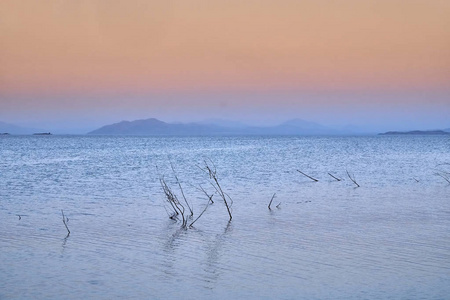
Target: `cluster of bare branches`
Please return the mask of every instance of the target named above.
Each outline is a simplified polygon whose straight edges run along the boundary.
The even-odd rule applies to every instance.
[[[182,227],[186,229],[187,223],[187,219],[185,215],[185,208],[183,204],[179,201],[177,196],[176,195],[167,183],[163,177],[160,178],[160,183],[165,195],[166,200],[170,205],[173,211],[170,214],[168,211],[169,218],[175,220],[181,215],[182,221]]]
[[[194,212],[192,207],[187,200],[181,184],[176,173],[174,166],[171,163],[171,168],[175,178],[176,183],[182,196],[182,202],[177,195],[167,182],[164,177],[160,175],[160,179],[159,180],[165,196],[166,201],[169,205],[171,212],[169,212],[165,205],[166,211],[170,219],[177,220],[181,218],[182,228],[191,228],[196,221],[204,214],[209,206],[214,203],[213,196],[217,194],[223,200],[229,216],[230,222],[232,218],[231,207],[233,202],[231,198],[222,188],[219,182],[215,165],[211,160],[204,160],[204,166],[198,167],[209,176],[209,182],[214,189],[214,193],[209,193],[200,185],[195,188],[203,193],[208,200],[204,208],[198,216],[188,225],[188,220],[194,218]],[[190,215],[186,216],[186,211],[185,206],[189,209]]]

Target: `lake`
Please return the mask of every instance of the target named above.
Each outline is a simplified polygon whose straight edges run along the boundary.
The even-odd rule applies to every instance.
[[[166,137],[56,136],[0,136],[0,299],[344,299],[450,299],[450,184],[443,178],[450,175],[450,137],[444,136],[277,137]],[[160,183],[162,177],[183,204],[175,174],[196,217],[208,207],[192,228],[182,228],[181,221],[168,218],[172,213]],[[214,189],[204,168],[205,162],[215,169],[220,186],[232,199],[232,221],[220,196],[214,193],[212,205],[200,188],[213,195]],[[68,219],[69,236],[64,225],[61,210]],[[267,206],[275,193],[270,211]],[[318,180],[314,181],[303,175],[299,171]],[[349,173],[360,187],[350,181]]]

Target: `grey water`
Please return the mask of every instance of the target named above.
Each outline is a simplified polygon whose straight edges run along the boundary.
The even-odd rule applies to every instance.
[[[450,138],[446,136],[291,137],[119,137],[97,136],[1,136],[0,141],[0,299],[313,299],[450,299],[450,184],[436,173],[447,175],[450,170]],[[192,229],[182,229],[180,221],[169,219],[170,210],[159,181],[162,176],[178,195],[182,197],[175,178],[176,173],[196,217],[204,208],[208,200],[199,187],[212,194],[214,190],[203,168],[205,160],[215,166],[221,187],[232,199],[232,222],[218,194]],[[62,221],[61,208],[68,218],[69,236]],[[297,169],[315,178],[317,183],[300,174]],[[347,177],[347,171],[355,178],[359,188]],[[268,205],[274,193],[275,197],[269,211]],[[336,181],[328,173],[343,180]]]

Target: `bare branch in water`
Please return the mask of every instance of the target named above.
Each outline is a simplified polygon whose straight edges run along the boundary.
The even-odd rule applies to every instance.
[[[355,177],[352,177],[349,173],[347,169],[346,172],[351,181],[358,187],[360,187],[360,186],[356,181],[354,178]]]
[[[160,178],[160,182],[166,197],[166,199],[171,205],[174,210],[174,214],[169,218],[174,219],[176,218],[174,217],[181,214],[182,220],[182,228],[186,228],[187,223],[187,219],[186,219],[184,214],[185,210],[184,206],[180,203],[177,197],[173,192],[171,188],[168,185],[163,178]]]
[[[335,179],[337,181],[341,181],[342,179],[336,177],[330,173],[328,173],[328,175]]]
[[[212,200],[213,195],[209,196],[210,195],[207,195],[209,198],[207,203],[204,209],[199,215],[189,226],[190,228],[194,226],[193,225],[203,214],[207,209],[209,206],[211,201],[211,203],[213,203]]]
[[[232,200],[230,196],[223,191],[219,183],[217,175],[216,168],[213,162],[210,160],[211,167],[206,160],[204,160],[204,164],[205,164],[204,168],[199,167],[201,169],[209,175],[211,181],[210,182],[211,184],[222,199],[223,200],[228,212],[229,216],[229,220],[231,221],[232,217],[231,210]],[[227,200],[228,197],[228,202]]]
[[[299,170],[297,170],[298,172],[312,180],[316,182],[318,181],[318,180],[306,174]]]
[[[447,172],[438,172],[434,174],[443,178],[445,180],[450,184],[450,177],[445,173]]]
[[[274,193],[269,203],[268,208],[270,211],[271,209],[271,207],[270,207],[274,198],[275,198],[276,194],[277,193]]]
[[[174,167],[172,163],[170,163],[171,165],[172,170],[174,174],[176,181],[179,187],[183,198],[190,211],[191,215],[191,218],[193,215],[193,211],[186,198],[182,187],[177,175],[175,171]]]
[[[200,187],[197,187],[193,185],[190,185],[194,188],[199,191],[203,192],[207,197],[208,198],[210,199],[211,204],[214,204],[214,201],[212,199],[213,195],[209,195],[204,188],[200,185],[198,186]],[[202,170],[203,172],[203,169]]]
[[[68,220],[68,219],[64,214],[63,210],[61,209],[62,214],[63,222],[68,232],[68,236],[70,233],[70,231],[67,224]]]

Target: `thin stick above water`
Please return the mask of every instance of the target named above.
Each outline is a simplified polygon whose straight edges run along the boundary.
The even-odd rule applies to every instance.
[[[318,180],[306,174],[299,170],[297,170],[298,172],[307,177],[316,182],[318,182]]]
[[[70,231],[67,224],[68,220],[67,216],[66,218],[63,211],[61,208],[62,215],[63,221],[63,222],[68,232],[68,236],[70,233]]]
[[[335,179],[337,181],[341,181],[342,179],[336,177],[330,173],[328,173],[328,175]]]
[[[274,193],[269,203],[268,208],[270,211],[271,209],[271,207],[270,207],[272,203],[272,202],[274,199],[276,195],[276,193]]]
[[[351,181],[358,187],[360,187],[360,186],[356,181],[354,178],[355,177],[352,177],[349,173],[347,169],[346,172]]]
[[[444,174],[446,173],[444,172],[441,173],[437,172],[439,173],[435,173],[435,175],[439,176],[445,180],[450,184],[450,178]]]

